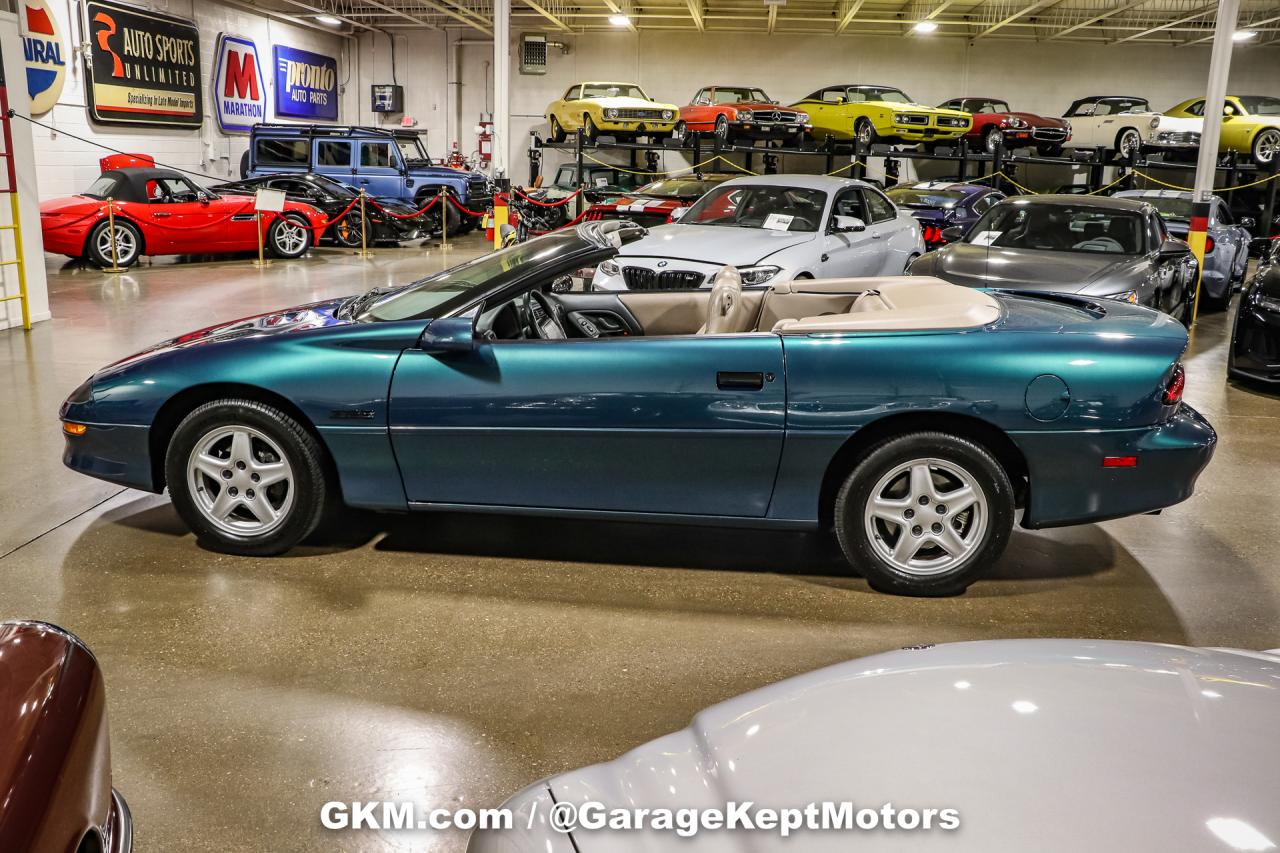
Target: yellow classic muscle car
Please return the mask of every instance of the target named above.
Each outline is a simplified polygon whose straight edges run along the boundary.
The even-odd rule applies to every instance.
[[[647,136],[656,138],[670,135],[679,118],[679,106],[652,101],[637,84],[613,82],[583,82],[571,86],[560,99],[550,104],[545,112],[553,141],[562,141],[567,135],[581,128],[586,139],[593,140],[603,133],[630,137]]]
[[[933,107],[913,102],[905,93],[893,86],[845,84],[830,86],[819,90],[792,106],[808,113],[812,124],[812,135],[816,141],[830,143],[857,140],[869,145],[877,142],[932,143],[958,139],[971,129],[972,115],[963,111]]]
[[[1219,145],[1220,152],[1234,150],[1249,154],[1257,164],[1270,164],[1280,153],[1280,98],[1266,96],[1230,95],[1226,98]],[[1165,112],[1168,116],[1204,118],[1205,98],[1195,98],[1182,103]]]

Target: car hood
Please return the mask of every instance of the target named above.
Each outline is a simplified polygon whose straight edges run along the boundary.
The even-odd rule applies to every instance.
[[[676,112],[679,108],[674,105],[632,97],[620,96],[618,97],[589,98],[584,102],[599,104],[603,107],[608,108],[633,109],[669,109]]]
[[[914,647],[828,667],[742,695],[699,713],[689,727],[640,747],[616,760],[555,777],[544,783],[556,802],[599,802],[610,808],[724,808],[730,801],[777,808],[850,800],[856,808],[955,808],[961,814],[959,831],[877,832],[865,842],[878,851],[933,850],[1009,853],[1020,851],[1265,849],[1230,845],[1229,838],[1280,839],[1280,811],[1274,807],[1280,754],[1273,723],[1280,711],[1280,658],[1268,654],[1115,641],[1007,640]],[[673,837],[650,832],[595,832],[579,829],[572,834],[575,851],[649,851],[677,847]],[[698,850],[728,853],[769,848],[775,835],[724,831],[699,833]],[[807,851],[843,851],[858,845],[848,832],[808,832],[800,847]],[[491,849],[525,850],[523,845]]]
[[[1047,117],[1027,112],[1013,112],[1008,114],[1023,120],[1033,126],[1046,127],[1066,127],[1066,121],[1062,119]]]
[[[793,113],[802,112],[803,110],[791,107],[765,102],[740,102],[729,105],[722,105],[737,109],[744,109],[756,111],[766,111],[777,110],[781,112]]]
[[[669,224],[650,229],[648,235],[642,239],[625,245],[620,253],[621,257],[653,257],[691,260],[715,265],[730,264],[737,266],[748,266],[760,263],[778,252],[813,241],[817,232],[788,232],[765,229],[687,224]]]
[[[961,111],[912,102],[908,103],[881,101],[867,101],[859,104],[899,111],[921,111],[933,114],[970,118],[970,113]]]
[[[1111,287],[1116,277],[1127,275],[1145,259],[1139,256],[994,248],[965,243],[955,243],[938,250],[933,274],[953,283],[965,286],[1088,293],[1092,292],[1091,286],[1100,283],[1107,285],[1105,292],[1123,288]]]

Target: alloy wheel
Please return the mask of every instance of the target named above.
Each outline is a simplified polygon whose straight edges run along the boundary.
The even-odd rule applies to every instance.
[[[210,430],[196,442],[187,462],[188,486],[196,508],[210,523],[222,532],[238,536],[261,536],[275,529],[287,519],[294,500],[294,474],[290,462],[275,442],[257,429],[243,425],[229,425]]]
[[[118,225],[114,228],[115,238],[115,263],[127,265],[133,258],[137,250],[137,242],[133,232],[129,229]],[[112,249],[112,228],[106,227],[99,233],[96,243],[96,247],[100,257],[108,261],[113,260]]]
[[[1131,129],[1123,132],[1120,137],[1117,150],[1118,153],[1121,158],[1127,158],[1141,146],[1141,138],[1137,131]]]
[[[283,218],[275,230],[274,245],[281,254],[292,255],[299,253],[305,248],[307,238],[305,229],[299,224],[288,218]]]
[[[1261,132],[1255,140],[1254,147],[1254,158],[1256,163],[1271,163],[1280,152],[1280,130],[1269,129]]]
[[[997,150],[1004,141],[1003,132],[998,129],[991,129],[986,135],[986,145],[987,153],[991,154],[995,154]]]
[[[919,577],[938,575],[949,571],[964,561],[983,542],[990,516],[985,493],[974,476],[957,463],[937,458],[914,459],[897,466],[884,475],[872,489],[864,510],[864,524],[869,541],[882,558],[903,573]]]

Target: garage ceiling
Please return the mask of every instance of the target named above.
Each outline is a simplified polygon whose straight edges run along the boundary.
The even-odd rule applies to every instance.
[[[977,39],[1062,40],[1124,44],[1136,42],[1181,45],[1205,44],[1211,41],[1217,3],[1192,0],[920,0],[904,4],[891,0],[610,0],[512,0],[513,28],[568,33],[619,29],[609,21],[611,16],[627,15],[630,28],[657,31],[686,31],[906,36],[917,22],[928,20],[938,24],[937,32],[928,37],[950,36]],[[323,13],[340,18],[353,30],[420,28],[468,28],[492,31],[492,0],[240,0],[240,4],[278,11],[304,20]],[[1260,32],[1252,44],[1280,44],[1280,10],[1274,0],[1241,0],[1240,27]]]

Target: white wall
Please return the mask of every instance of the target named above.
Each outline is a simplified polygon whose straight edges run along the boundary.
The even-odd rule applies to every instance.
[[[549,74],[542,76],[513,75],[510,150],[513,178],[527,178],[525,150],[530,129],[546,133],[541,111],[575,81],[593,79],[638,81],[654,98],[682,105],[703,85],[739,83],[763,86],[774,98],[788,104],[830,83],[859,82],[896,84],[920,102],[935,103],[964,94],[1005,97],[1015,108],[1059,116],[1075,97],[1111,93],[1145,96],[1160,110],[1204,92],[1210,51],[1208,45],[1182,48],[1143,45],[1111,46],[1063,42],[1033,42],[991,39],[972,44],[962,39],[682,33],[620,30],[580,36],[548,32],[549,38],[571,44],[569,55],[548,49]],[[429,142],[432,154],[444,154],[453,135],[443,137],[445,39],[441,33],[415,33],[401,38],[400,79],[406,90],[406,110],[432,129]],[[1231,80],[1231,91],[1280,95],[1280,48],[1242,45],[1236,49]],[[463,149],[474,149],[473,122],[485,103],[480,91],[488,48],[472,47],[464,50]],[[379,77],[387,77],[385,36],[376,36]],[[403,57],[407,51],[427,77],[407,76]],[[667,169],[680,167],[679,153],[664,154]],[[361,37],[361,54],[368,58],[370,37]],[[544,171],[553,168],[557,155],[548,153]],[[518,49],[513,43],[513,68],[518,70]],[[366,72],[361,78],[363,92],[371,81]]]
[[[274,103],[273,44],[283,44],[337,57],[339,82],[345,81],[355,40],[274,20],[209,0],[168,0],[164,2],[139,4],[179,17],[194,20],[199,29],[205,119],[202,129],[126,127],[91,123],[85,104],[83,56],[71,43],[79,29],[68,17],[68,7],[79,8],[77,3],[52,2],[69,54],[67,81],[57,106],[37,119],[65,131],[120,150],[150,154],[164,164],[204,173],[223,181],[238,175],[240,156],[247,146],[247,134],[226,135],[219,130],[211,93],[217,37],[223,31],[255,40],[266,89],[266,102],[270,111]],[[62,134],[37,127],[34,131],[40,199],[69,195],[87,187],[99,175],[98,160],[108,152]],[[340,98],[339,122],[348,120],[356,90],[347,79],[346,94]]]

